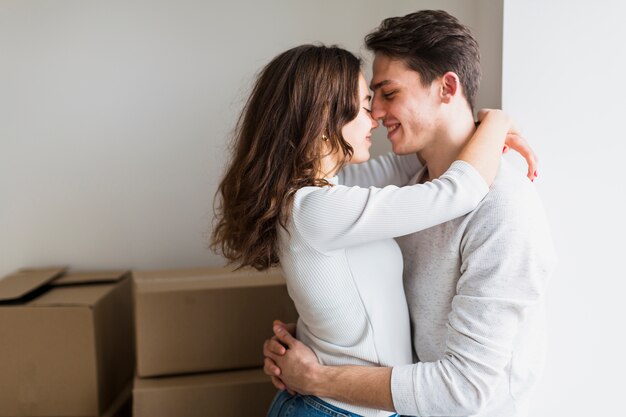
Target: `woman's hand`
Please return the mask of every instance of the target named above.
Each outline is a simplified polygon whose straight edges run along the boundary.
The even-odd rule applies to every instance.
[[[505,144],[503,148],[503,153],[507,152],[510,148],[516,151],[526,160],[528,167],[527,176],[532,182],[537,176],[538,157],[517,128],[511,119],[511,127],[508,132],[505,140]],[[496,111],[501,112],[501,110],[487,109],[482,109],[478,111],[478,120],[479,122],[483,120],[489,112]]]
[[[264,353],[265,357],[264,368],[264,372],[271,377],[274,384],[278,389],[287,389],[291,393],[295,392],[307,395],[315,395],[315,384],[317,373],[321,367],[314,352],[305,345],[293,337],[289,332],[286,326],[280,322],[275,322],[273,328],[275,336],[271,339],[266,341],[264,345]]]
[[[264,373],[270,377],[273,384],[278,390],[286,390],[292,395],[296,394],[285,385],[279,376],[281,372],[280,369],[270,357],[270,355],[277,355],[281,356],[285,354],[286,350],[285,346],[280,342],[278,338],[274,335],[271,339],[267,339],[264,343],[263,347],[264,363]],[[286,324],[279,320],[275,320],[272,326],[282,326],[294,337],[296,333],[296,324],[294,323]]]
[[[516,151],[526,160],[528,167],[527,175],[530,180],[533,181],[537,178],[537,174],[538,158],[536,154],[530,146],[524,137],[523,137],[517,132],[510,131],[507,135],[505,142],[504,153],[510,148]]]

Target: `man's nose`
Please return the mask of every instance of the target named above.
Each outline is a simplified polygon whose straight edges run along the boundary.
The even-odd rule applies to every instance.
[[[373,99],[372,98],[371,109],[371,114],[372,118],[376,120],[383,119],[385,115],[385,112],[384,107],[380,101],[375,95]]]
[[[369,113],[369,116],[371,120],[371,128],[372,130],[377,128],[379,125],[379,123],[376,118],[373,117],[371,113]]]

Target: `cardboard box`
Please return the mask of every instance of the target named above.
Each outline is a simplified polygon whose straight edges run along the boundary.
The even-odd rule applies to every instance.
[[[117,399],[110,405],[107,411],[99,417],[132,417],[132,396],[133,382],[131,379],[128,383],[125,389],[119,394]]]
[[[277,391],[273,386],[267,376],[259,369],[203,374],[175,377],[136,379],[133,391],[133,417],[205,417],[209,416],[232,417],[248,416],[253,417],[261,417],[265,416]]]
[[[0,281],[0,416],[83,416],[102,416],[107,411],[133,379],[134,369],[134,358],[132,306],[132,288],[130,274],[126,272],[66,273],[64,267],[33,270],[21,270]]]
[[[134,279],[137,358],[137,372],[139,377],[146,377],[259,367],[263,365],[262,344],[272,334],[271,327],[273,319],[280,319],[286,322],[294,322],[298,319],[295,307],[288,295],[284,279],[277,269],[261,273],[254,270],[233,271],[225,268],[204,268],[169,271],[133,272]]]

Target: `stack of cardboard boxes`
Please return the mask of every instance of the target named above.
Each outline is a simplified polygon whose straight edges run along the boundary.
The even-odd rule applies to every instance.
[[[134,417],[264,416],[276,391],[261,369],[263,361],[262,344],[271,334],[271,325],[274,318],[293,323],[297,318],[296,311],[288,295],[283,277],[276,269],[261,273],[248,270],[233,271],[225,268],[209,268],[171,271],[140,271],[134,273],[134,285],[136,332],[137,373],[133,390],[133,413]]]
[[[0,280],[0,417],[40,416],[113,417],[151,417],[264,416],[276,391],[262,371],[262,342],[271,335],[272,319],[295,322],[297,315],[281,274],[275,270],[261,273],[248,270],[233,271],[225,268],[136,272],[133,278],[128,271],[68,273],[64,267],[38,269],[23,269]]]
[[[129,272],[66,273],[65,268],[23,269],[0,280],[0,417],[41,416],[121,417],[130,415],[130,397],[135,363],[133,338],[131,281]]]

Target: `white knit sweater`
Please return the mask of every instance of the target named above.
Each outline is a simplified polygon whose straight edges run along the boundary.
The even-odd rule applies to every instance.
[[[349,167],[342,172],[341,181],[350,185],[361,184],[389,185],[383,188],[338,185],[325,187],[304,187],[296,193],[287,229],[280,232],[280,259],[289,291],[300,316],[297,327],[299,339],[313,349],[323,365],[377,365],[392,366],[412,363],[409,316],[402,281],[402,258],[399,247],[393,238],[428,228],[465,214],[475,208],[488,191],[485,181],[471,165],[457,160],[442,177],[429,183],[403,187],[419,167],[416,156],[400,157],[389,154],[368,163]],[[355,406],[324,398],[329,403],[364,416],[389,416],[388,412]],[[341,178],[333,177],[330,181],[337,185]]]

